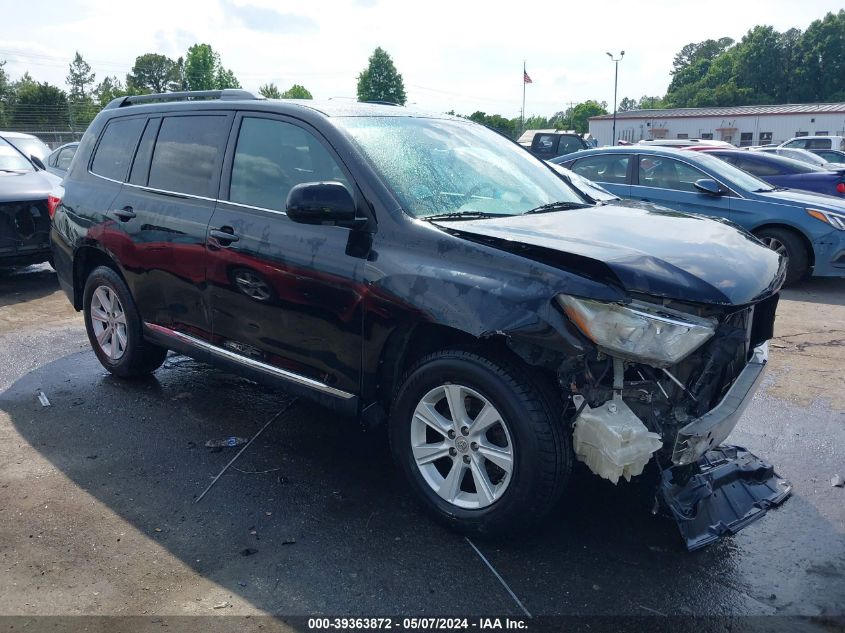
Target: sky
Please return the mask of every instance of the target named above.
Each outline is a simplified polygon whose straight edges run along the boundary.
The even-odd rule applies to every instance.
[[[688,0],[523,1],[519,2],[443,0],[203,0],[147,0],[129,3],[112,0],[0,0],[0,60],[7,59],[6,72],[15,80],[26,70],[36,79],[65,87],[68,65],[76,50],[90,63],[99,81],[109,74],[124,79],[138,55],[154,51],[177,59],[192,43],[207,42],[220,54],[224,66],[233,70],[244,88],[256,91],[261,84],[274,82],[283,90],[296,83],[306,86],[316,98],[355,98],[357,77],[377,45],[388,51],[404,79],[409,104],[425,110],[469,114],[477,110],[509,117],[519,116],[523,97],[522,61],[533,82],[526,87],[526,115],[550,115],[586,98],[613,103],[614,66],[605,53],[626,51],[619,68],[618,98],[664,94],[669,82],[673,56],[687,43],[726,36],[739,40],[753,25],[768,24],[781,31],[794,27],[805,29],[811,21],[842,7],[842,0],[714,0],[692,2]]]

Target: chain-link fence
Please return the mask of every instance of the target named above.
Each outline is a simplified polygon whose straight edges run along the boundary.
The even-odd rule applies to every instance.
[[[52,149],[56,148],[67,143],[81,140],[85,130],[62,128],[32,128],[24,126],[6,126],[2,130],[34,135],[44,142]]]

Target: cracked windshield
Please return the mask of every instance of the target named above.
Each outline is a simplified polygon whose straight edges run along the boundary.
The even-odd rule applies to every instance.
[[[481,127],[459,121],[435,119],[386,117],[358,117],[337,119],[374,164],[391,189],[396,192],[405,211],[418,219],[447,214],[459,216],[491,215],[496,216],[517,215],[551,204],[587,206],[586,201],[551,171],[517,145],[508,140]]]

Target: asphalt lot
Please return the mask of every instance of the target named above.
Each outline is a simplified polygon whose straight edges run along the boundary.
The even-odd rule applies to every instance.
[[[70,307],[47,266],[0,273],[0,615],[135,615],[156,618],[185,615],[492,615],[525,617],[525,613],[465,539],[433,524],[406,492],[389,459],[384,436],[300,400],[270,426],[198,504],[193,502],[237,449],[209,450],[206,440],[234,436],[250,437],[286,404],[287,396],[176,355],[149,380],[125,383],[109,377],[90,352],[81,319]],[[808,630],[834,630],[845,611],[845,489],[830,486],[833,474],[845,475],[845,280],[813,280],[783,293],[767,379],[731,440],[773,463],[780,475],[794,482],[794,497],[745,530],[697,553],[687,553],[672,521],[651,514],[648,491],[635,484],[614,485],[583,473],[576,478],[567,501],[541,530],[515,539],[473,541],[531,615],[714,616],[814,615]],[[36,395],[45,392],[52,406],[42,407]]]

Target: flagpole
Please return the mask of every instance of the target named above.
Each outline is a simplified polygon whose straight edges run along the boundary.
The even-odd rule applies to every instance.
[[[525,121],[525,105],[526,87],[525,76],[527,72],[526,67],[526,60],[524,60],[523,75],[523,98],[521,116],[521,130],[520,135],[525,131],[524,127]]]

